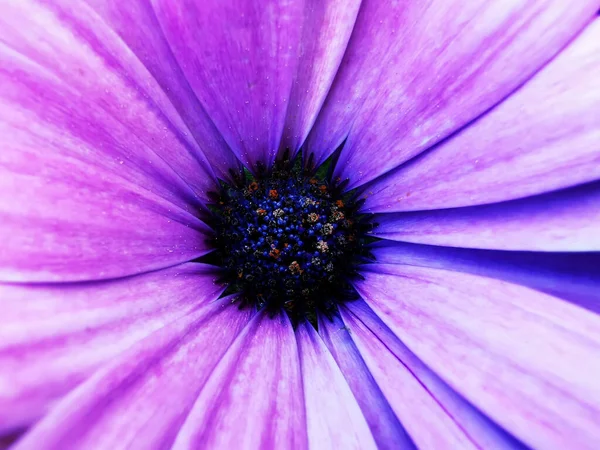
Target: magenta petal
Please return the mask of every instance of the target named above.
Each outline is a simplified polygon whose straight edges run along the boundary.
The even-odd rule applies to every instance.
[[[588,22],[598,9],[597,0],[581,0],[574,4],[560,0],[536,0],[513,2],[494,2],[486,0],[436,0],[392,3],[382,0],[363,2],[348,48],[328,97],[308,140],[309,148],[322,160],[348,137],[335,174],[343,179],[350,178],[350,188],[363,184],[381,175],[451,134],[503,99],[550,59]]]
[[[463,272],[486,277],[495,278],[535,289],[566,300],[593,311],[600,312],[600,253],[550,253],[480,250],[434,246],[388,241],[381,241],[372,251],[376,258],[377,264],[363,265],[362,269],[376,272],[378,264],[402,264],[411,266],[428,267]]]
[[[563,301],[527,288],[492,279],[437,269],[379,264],[377,270],[384,273],[364,272],[366,280],[356,283],[357,289],[377,314],[409,349],[453,388],[508,431],[533,448],[564,448],[595,449],[600,438],[597,422],[600,412],[600,393],[597,375],[600,371],[600,317]]]
[[[596,20],[561,53],[510,97],[459,133],[422,156],[366,187],[367,207],[374,211],[384,212],[443,208],[473,205],[509,200],[600,179],[600,119],[600,85],[597,75],[600,71],[600,20]]]
[[[202,304],[214,300],[224,288],[214,284],[214,268],[201,264],[187,264],[162,271],[111,281],[70,284],[44,285],[0,285],[0,297],[2,301],[2,313],[0,317],[0,432],[26,426],[43,415],[51,405],[88,377],[102,365],[139,340]]]
[[[17,444],[16,449],[80,449],[84,448],[131,449],[165,448],[171,444],[199,392],[222,355],[249,319],[251,312],[241,312],[226,298],[195,309],[176,321],[151,335],[121,355],[117,360],[101,370],[84,383],[61,402]]]
[[[300,325],[296,331],[302,372],[306,413],[307,431],[309,448],[315,449],[324,448],[363,449],[376,448],[375,442],[355,397],[332,356],[317,333],[308,322]]]
[[[113,1],[109,0],[85,0],[121,38],[157,81],[181,117],[197,145],[192,145],[195,151],[203,153],[216,174],[225,179],[229,176],[228,169],[236,168],[238,161],[198,101],[176,60],[163,34],[150,2],[146,0]]]
[[[291,149],[293,153],[298,150],[306,138],[313,124],[330,88],[344,53],[354,25],[361,1],[357,0],[307,0],[306,4],[299,57],[298,70],[292,87],[282,141],[281,149]]]
[[[362,301],[356,301],[341,310],[342,317],[351,335],[373,376],[403,425],[418,448],[458,448],[462,449],[491,448],[506,449],[519,447],[518,443],[463,399],[408,350]]]
[[[529,198],[496,204],[443,210],[385,214],[377,215],[378,226],[373,234],[386,239],[457,247],[539,251],[600,251],[600,234],[597,227],[600,222],[600,182]]]
[[[363,360],[354,343],[343,321],[335,315],[331,320],[321,316],[319,320],[319,333],[334,358],[358,403],[370,428],[378,448],[383,449],[413,449],[414,445],[398,420]]]
[[[257,161],[269,164],[273,161],[280,144],[293,79],[297,66],[297,54],[303,17],[304,2],[281,0],[188,0],[177,2],[166,0],[152,0],[158,19],[174,53],[194,92],[235,154],[248,166],[254,168]]]
[[[228,448],[257,449],[286,448],[301,449],[306,448],[306,427],[301,373],[295,335],[287,316],[283,315],[272,318],[263,312],[256,315],[235,341],[217,366],[203,388],[176,439],[173,449],[203,449]]]

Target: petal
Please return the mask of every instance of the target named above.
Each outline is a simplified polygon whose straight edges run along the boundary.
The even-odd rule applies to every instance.
[[[48,154],[46,161],[7,163],[13,166],[10,171],[0,169],[0,235],[5,237],[0,254],[0,281],[34,281],[39,282],[93,280],[125,276],[166,267],[198,257],[209,251],[205,242],[206,226],[193,216],[166,205],[159,199],[136,187],[102,174],[86,165],[73,163],[65,164]],[[22,157],[27,158],[30,154],[22,153]]]
[[[197,144],[197,149],[205,155],[215,173],[223,179],[229,178],[228,169],[235,169],[238,165],[237,159],[220,134],[196,97],[177,62],[163,34],[151,4],[146,0],[130,0],[126,2],[117,2],[109,0],[85,0],[119,36],[142,63],[148,71],[154,77],[181,117]]]
[[[298,70],[292,87],[281,146],[284,149],[289,148],[295,153],[304,141],[314,123],[332,83],[341,61],[356,19],[361,1],[357,0],[307,0],[300,48]]]
[[[373,234],[386,239],[459,247],[508,250],[549,251],[600,251],[600,234],[597,227],[600,222],[600,182],[529,198],[496,204],[443,210],[385,214],[377,215],[378,226]]]
[[[309,448],[317,449],[322,448],[366,449],[371,448],[375,449],[376,445],[366,421],[354,396],[335,361],[312,326],[306,322],[298,327],[296,331],[303,380],[308,440]]]
[[[22,433],[18,432],[13,434],[2,436],[0,436],[0,450],[8,450],[21,435],[21,434]]]
[[[600,72],[600,20],[596,20],[552,61],[510,97],[459,133],[408,164],[376,181],[366,189],[367,207],[374,211],[383,212],[456,207],[496,202],[528,196],[599,179],[600,175],[600,121],[597,114],[600,109],[600,84],[596,75]]]
[[[478,411],[455,392],[410,352],[373,313],[362,301],[348,303],[348,308],[341,308],[342,317],[351,335],[367,365],[392,407],[418,448],[491,448],[502,449],[519,448],[520,444]]]
[[[377,384],[353,342],[343,321],[337,317],[330,319],[319,317],[319,333],[334,358],[358,403],[370,428],[379,449],[414,449],[414,445],[404,430]]]
[[[8,236],[0,253],[0,279],[6,281],[45,281],[102,279],[123,276],[166,267],[190,260],[206,253],[203,234],[209,230],[196,216],[201,203],[197,194],[203,189],[198,185],[193,189],[182,177],[177,164],[185,166],[188,174],[208,186],[213,184],[172,132],[157,129],[161,116],[127,80],[130,73],[114,69],[109,54],[94,52],[87,41],[77,37],[73,29],[79,22],[70,22],[71,9],[61,16],[26,1],[4,3],[0,26],[0,101],[0,235]],[[82,20],[91,20],[82,4],[71,8],[81,13]],[[165,160],[154,147],[169,149]],[[111,37],[102,35],[108,45]],[[86,36],[95,43],[97,36]]]
[[[93,10],[82,2],[58,0],[41,4],[32,0],[9,0],[4,3],[0,26],[2,42],[2,89],[0,97],[7,105],[0,108],[1,120],[35,135],[44,135],[48,141],[68,141],[76,147],[69,155],[116,173],[161,194],[177,204],[198,205],[198,196],[206,198],[206,191],[214,187],[214,176],[174,107],[156,80],[126,45]],[[26,127],[33,121],[36,127]]]
[[[377,314],[409,349],[453,388],[507,430],[533,448],[596,448],[599,437],[597,418],[600,413],[600,393],[596,376],[600,371],[600,317],[558,299],[527,288],[492,279],[437,269],[381,264],[376,267],[378,272],[364,272],[366,280],[356,283],[357,289]]]
[[[166,0],[152,0],[161,27],[183,71],[196,95],[232,150],[248,167],[255,168],[257,161],[269,165],[274,159],[280,143],[293,80],[298,61],[297,54],[303,16],[304,1],[270,0],[188,0],[177,2]]]
[[[220,361],[202,390],[175,441],[173,449],[224,448],[255,449],[260,448],[306,448],[306,429],[301,376],[296,341],[292,327],[284,314],[272,318],[263,312],[254,317]]]
[[[106,449],[141,449],[169,447],[194,400],[217,363],[235,337],[248,321],[251,314],[248,310],[242,312],[231,304],[231,298],[225,298],[196,309],[169,325],[154,333],[124,353],[114,362],[94,375],[60,403],[16,445],[16,449],[78,449],[83,448]]]
[[[372,1],[363,3],[344,59],[308,142],[309,150],[316,152],[320,162],[348,137],[335,174],[343,179],[350,178],[349,189],[361,185],[383,174],[456,131],[507,96],[557,53],[598,11],[598,0],[582,0],[575,5],[559,0],[535,0],[507,2],[480,0],[431,0],[415,2]]]
[[[593,311],[600,312],[600,253],[558,253],[510,252],[443,247],[388,241],[381,241],[372,251],[378,263],[385,264],[402,264],[411,266],[428,267],[463,272],[486,277],[494,278],[529,287],[569,301]],[[366,269],[376,271],[375,264]]]
[[[172,321],[194,309],[217,298],[223,288],[214,284],[214,268],[200,264],[187,264],[162,271],[117,280],[72,284],[42,285],[0,285],[0,295],[3,307],[0,319],[0,433],[26,426],[46,413],[55,402],[83,381],[102,365],[136,342]]]

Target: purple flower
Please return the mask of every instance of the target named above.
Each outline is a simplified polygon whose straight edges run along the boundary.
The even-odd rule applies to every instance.
[[[597,0],[414,0],[4,0],[0,7],[0,437],[0,443],[18,449],[357,448],[408,449],[543,448],[596,449],[600,440],[600,105],[600,29]]]

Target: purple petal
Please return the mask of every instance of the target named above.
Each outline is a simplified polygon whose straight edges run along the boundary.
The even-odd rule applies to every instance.
[[[135,71],[135,62],[115,38],[79,3],[58,16],[26,1],[3,5],[0,21],[0,136],[0,235],[7,237],[0,252],[0,279],[7,281],[43,281],[99,279],[124,276],[174,265],[197,257],[207,252],[203,235],[208,229],[196,216],[201,203],[199,195],[214,182],[197,162],[158,106],[146,98],[152,93],[160,101],[161,89],[147,93],[131,81],[137,76],[150,91],[153,86],[149,74]],[[129,70],[120,68],[118,56],[126,59],[120,63]],[[164,98],[164,110],[171,104]]]
[[[537,0],[514,2],[492,2],[485,0],[432,0],[416,2],[397,2],[395,6],[386,1],[363,2],[347,51],[331,90],[308,141],[309,148],[322,160],[348,137],[337,167],[336,175],[350,180],[349,188],[361,185],[381,175],[451,134],[503,99],[550,59],[588,22],[598,9],[597,0],[583,0],[573,4],[559,0]]]
[[[380,264],[403,264],[413,266],[428,267],[463,272],[481,276],[495,278],[526,286],[566,300],[593,311],[600,312],[600,253],[556,253],[510,252],[442,247],[389,241],[383,241],[371,250]],[[376,271],[376,267],[364,266],[364,270]]]
[[[21,437],[22,433],[20,431],[9,435],[1,436],[0,437],[0,450],[8,450],[14,443],[18,439]]]
[[[236,336],[250,318],[250,311],[240,312],[236,306],[231,305],[231,298],[226,298],[195,309],[169,325],[154,333],[121,355],[117,360],[101,370],[80,386],[61,402],[17,444],[16,449],[77,449],[86,448],[133,449],[164,448],[171,444],[199,392],[213,369]]]
[[[3,4],[0,22],[0,35],[3,44],[0,48],[0,87],[0,120],[9,131],[1,131],[8,143],[17,142],[17,133],[29,137],[28,145],[34,145],[33,138],[39,139],[30,150],[37,155],[56,152],[54,146],[70,147],[69,156],[117,174],[181,205],[198,205],[198,196],[206,198],[205,192],[214,187],[214,176],[178,113],[153,76],[125,44],[94,11],[81,2],[58,0],[41,5],[31,0]]]
[[[362,301],[348,303],[348,309],[341,309],[342,317],[352,337],[371,372],[396,414],[418,448],[518,448],[518,443],[474,408],[447,385],[405,347]]]
[[[357,0],[307,0],[301,41],[298,69],[292,88],[281,147],[291,149],[294,153],[298,150],[306,138],[313,124],[329,90],[341,61],[353,28],[361,1]]]
[[[378,226],[373,234],[387,239],[447,246],[507,250],[552,251],[600,251],[600,234],[597,227],[600,222],[600,182],[529,198],[496,204],[443,210],[385,214],[377,215]]]
[[[174,444],[173,449],[204,448],[210,449],[219,448],[289,448],[306,449],[306,427],[301,375],[296,341],[292,327],[284,314],[272,318],[263,312],[255,316],[232,345],[214,370],[196,401]]]
[[[32,157],[30,153],[17,149],[12,155],[21,158],[9,171],[0,169],[0,235],[6,237],[0,251],[0,279],[4,281],[34,281],[38,282],[91,280],[125,276],[175,265],[205,254],[208,250],[205,241],[206,226],[192,215],[169,205],[162,200],[137,187],[83,164],[62,161],[50,152],[43,160],[24,161]]]
[[[255,168],[258,161],[269,165],[274,159],[280,143],[293,80],[298,63],[297,52],[301,31],[304,1],[268,0],[188,0],[177,2],[166,0],[152,0],[164,33],[182,69],[199,100],[235,154],[249,167]]]
[[[303,380],[308,440],[309,448],[317,449],[322,448],[364,449],[371,448],[375,449],[376,445],[368,425],[354,396],[335,361],[319,336],[309,323],[300,324],[296,332]]]
[[[357,288],[369,305],[409,349],[453,388],[504,428],[533,448],[568,448],[595,449],[600,436],[596,422],[600,412],[600,394],[597,383],[597,375],[600,371],[600,317],[568,303],[530,289],[497,280],[437,269],[381,264],[376,267],[379,273],[364,272],[366,280],[357,283]]]
[[[111,281],[70,284],[44,285],[0,285],[0,295],[3,307],[0,319],[0,433],[28,425],[46,412],[51,405],[93,373],[96,369],[142,338],[201,305],[214,300],[224,288],[214,284],[214,268],[200,264],[186,264],[162,271]]]
[[[459,133],[408,164],[376,181],[365,189],[367,207],[374,211],[385,212],[465,206],[509,200],[600,179],[600,122],[598,114],[600,107],[600,86],[597,75],[600,71],[600,20],[596,20],[559,55],[510,97]]]
[[[160,26],[150,3],[146,0],[129,0],[125,2],[117,2],[110,0],[85,0],[119,36],[157,81],[183,120],[197,145],[192,145],[193,149],[204,154],[217,175],[226,180],[229,176],[228,169],[234,169],[238,164],[236,157],[229,148],[209,117],[203,109],[186,79],[161,31]]]
[[[339,367],[358,403],[370,428],[379,449],[415,449],[414,445],[404,430],[364,362],[353,341],[343,321],[337,317],[330,319],[319,317],[319,332]]]

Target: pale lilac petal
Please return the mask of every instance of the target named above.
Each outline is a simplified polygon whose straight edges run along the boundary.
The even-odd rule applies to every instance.
[[[113,30],[86,4],[69,0],[58,0],[41,4],[33,0],[10,0],[3,2],[0,22],[1,91],[0,120],[15,133],[19,130],[71,148],[68,155],[115,173],[181,205],[198,205],[198,197],[206,198],[206,191],[214,187],[214,175],[178,113],[155,78]],[[50,153],[50,142],[45,142],[36,154]],[[3,129],[4,138],[10,143],[14,138]]]
[[[335,360],[354,395],[370,428],[378,448],[383,449],[415,449],[414,444],[407,435],[361,357],[343,321],[336,316],[331,319],[319,317],[319,333]]]
[[[502,203],[444,210],[383,214],[377,216],[378,226],[373,233],[377,236],[392,240],[459,247],[507,250],[550,251],[600,251],[600,235],[598,225],[600,221],[600,183],[594,183],[553,193]]]
[[[362,301],[356,301],[341,310],[343,319],[366,364],[403,425],[418,448],[457,448],[464,449],[487,448],[504,449],[519,448],[519,443],[474,408],[454,391],[408,350],[372,312]]]
[[[197,145],[193,146],[194,150],[199,149],[206,157],[215,173],[223,179],[229,178],[229,169],[236,169],[238,161],[198,101],[176,60],[163,34],[150,2],[146,0],[113,1],[109,0],[85,0],[119,36],[135,54],[156,80],[184,121]]]
[[[309,448],[314,449],[328,448],[359,449],[375,449],[376,445],[368,425],[355,398],[334,359],[315,330],[308,322],[299,325],[296,331],[303,382],[306,411],[307,432]]]
[[[297,56],[303,18],[304,1],[270,0],[187,0],[176,2],[165,0],[151,0],[164,33],[183,71],[196,95],[230,147],[243,163],[254,169],[257,162],[269,164],[273,161],[279,148],[293,80],[298,62]]]
[[[169,448],[197,395],[221,357],[252,315],[249,309],[241,313],[236,306],[231,304],[231,298],[225,298],[195,309],[171,324],[154,333],[125,352],[115,361],[99,371],[62,401],[16,445],[15,449],[75,449],[88,448],[112,450],[129,449]]]
[[[376,181],[365,189],[366,205],[373,211],[385,212],[456,207],[489,203],[519,198],[600,179],[600,84],[597,77],[600,72],[600,20],[596,20],[561,53],[510,97],[456,135],[406,165]]]
[[[532,448],[564,448],[595,449],[600,438],[597,423],[600,412],[600,393],[597,376],[600,371],[600,317],[554,297],[520,286],[497,280],[439,269],[379,264],[376,272],[363,272],[367,280],[356,283],[357,288],[368,304],[410,350],[454,389],[500,425]]]
[[[302,449],[307,447],[306,428],[301,372],[296,340],[291,324],[284,314],[271,318],[264,311],[256,315],[235,341],[216,367],[197,399],[174,444],[173,449],[230,449],[285,448]]]
[[[291,149],[293,153],[298,150],[306,138],[313,124],[330,88],[342,58],[352,31],[361,2],[360,0],[306,0],[305,14],[299,51],[299,60],[297,72],[292,87],[281,146],[284,149]]]
[[[2,314],[0,318],[0,432],[27,426],[47,412],[50,406],[89,376],[102,365],[136,342],[172,321],[217,298],[223,288],[213,283],[216,275],[210,266],[190,263],[162,271],[112,281],[50,285],[0,285],[0,297],[2,301]]]
[[[559,51],[597,12],[598,0],[584,0],[574,3],[561,0],[524,0],[511,2],[480,0],[432,0],[413,2],[380,1],[363,2],[348,48],[328,97],[308,140],[308,147],[322,160],[348,137],[338,165],[336,175],[350,180],[349,188],[361,185],[388,171],[454,132],[506,97]]]
[[[389,241],[382,241],[371,250],[379,264],[403,264],[412,266],[429,267],[462,272],[499,279],[529,287],[566,300],[593,311],[600,312],[600,253],[546,253],[484,250],[444,247]],[[370,265],[368,270],[376,271],[376,267]]]

